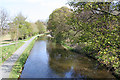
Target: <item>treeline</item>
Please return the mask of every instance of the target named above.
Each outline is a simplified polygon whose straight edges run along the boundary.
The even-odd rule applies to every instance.
[[[23,39],[24,39],[31,36],[42,33],[44,33],[46,29],[45,30],[45,26],[44,23],[38,20],[38,21],[34,23],[31,23],[25,20],[27,19],[21,14],[20,14],[14,18],[13,22],[9,23],[10,28],[10,32],[12,40]]]
[[[25,39],[29,37],[34,36],[34,35],[43,33],[47,30],[46,29],[45,23],[39,20],[34,23],[32,23],[25,20],[28,18],[24,17],[20,12],[14,19],[10,20],[9,18],[6,11],[3,9],[1,9],[0,12],[1,12],[0,19],[1,24],[0,31],[1,29],[0,33],[1,31],[1,36],[8,34],[12,35],[11,36],[11,40],[15,41]]]
[[[100,63],[105,65],[116,74],[119,76],[120,76],[120,2],[115,2],[117,3],[111,2],[84,2],[74,1],[76,0],[68,2],[69,6],[70,4],[71,9],[64,7],[59,8],[53,11],[49,17],[48,23],[48,27],[47,27],[51,32],[51,34],[54,38],[56,43],[59,43],[63,45],[66,44],[74,49],[76,49],[79,53],[84,54],[91,56],[99,61]]]

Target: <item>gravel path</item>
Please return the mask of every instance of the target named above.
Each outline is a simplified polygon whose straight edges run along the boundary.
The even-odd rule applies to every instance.
[[[25,42],[26,43],[22,45],[24,46],[22,46],[9,58],[0,66],[0,78],[9,78],[9,75],[11,71],[14,64],[20,56],[30,43],[36,36],[33,37],[29,40]],[[1,74],[2,72],[2,76]]]
[[[7,46],[14,44],[17,44],[15,43],[8,43],[10,44],[6,44],[0,45],[0,47]],[[28,42],[26,41],[20,41],[23,42]],[[19,43],[18,41],[17,43]]]
[[[7,46],[14,44],[17,44],[15,43],[8,43],[10,44],[6,44],[0,45],[0,47]],[[18,42],[17,41],[17,43],[18,43]]]

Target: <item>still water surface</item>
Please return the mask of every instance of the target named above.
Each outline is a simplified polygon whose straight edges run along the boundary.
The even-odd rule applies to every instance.
[[[43,38],[38,39],[35,43],[32,50],[24,66],[24,68],[20,77],[21,78],[113,78],[115,77],[103,67],[102,67],[95,61],[79,54],[66,50],[61,46],[52,42],[45,37],[41,37]]]

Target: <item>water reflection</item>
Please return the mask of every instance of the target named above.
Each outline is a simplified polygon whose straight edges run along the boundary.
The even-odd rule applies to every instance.
[[[51,40],[47,40],[47,38],[45,37],[38,38],[40,39],[36,41],[34,46],[24,66],[24,68],[21,75],[21,78],[76,78],[74,77],[81,78],[112,78],[113,76],[104,68],[98,65],[97,64],[95,61],[90,59],[86,57],[69,51],[64,49],[61,45],[51,42]]]
[[[71,78],[73,73],[74,73],[74,69],[73,68],[75,67],[72,66],[70,70],[70,71],[65,73],[65,78]]]
[[[43,39],[40,40],[36,41],[32,50],[31,51],[31,52],[24,66],[24,68],[20,77],[21,78],[46,78],[59,77],[50,69],[49,65],[48,61],[49,63],[49,56],[47,51],[46,48],[47,41]]]
[[[112,73],[107,72],[107,70],[103,67],[99,66],[99,64],[95,61],[79,54],[69,51],[65,50],[61,45],[51,42],[48,42],[47,45],[47,49],[49,53],[50,58],[49,61],[50,66],[52,70],[56,72],[57,75],[68,78],[72,77],[73,78],[77,77],[84,78],[112,78],[115,77],[110,74]]]

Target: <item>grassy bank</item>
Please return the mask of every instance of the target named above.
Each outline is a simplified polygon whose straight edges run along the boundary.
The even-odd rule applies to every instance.
[[[10,35],[2,36],[5,37],[5,39],[4,38],[2,42],[6,42],[6,43],[2,43],[0,45],[3,45],[3,44],[16,43],[8,46],[3,46],[3,47],[0,47],[0,52],[1,52],[0,57],[1,60],[0,60],[0,65],[1,65],[1,63],[2,63],[7,60],[6,59],[8,59],[19,48],[24,44],[24,41],[30,40],[33,36],[32,37],[29,37],[23,40],[18,40],[18,41],[11,41],[11,39],[8,36],[10,36]],[[8,38],[6,38],[7,36]],[[1,37],[0,37],[1,38]],[[6,41],[7,41],[7,42]]]
[[[36,39],[36,37],[28,46],[19,58],[16,62],[12,69],[12,70],[9,77],[12,78],[19,78],[19,76],[20,76],[25,63],[28,57],[31,50],[32,49]]]
[[[20,42],[16,44],[14,44],[7,46],[0,47],[0,51],[2,52],[1,56],[2,60],[0,63],[1,64],[2,63],[12,55],[18,48],[24,44],[24,42]]]

